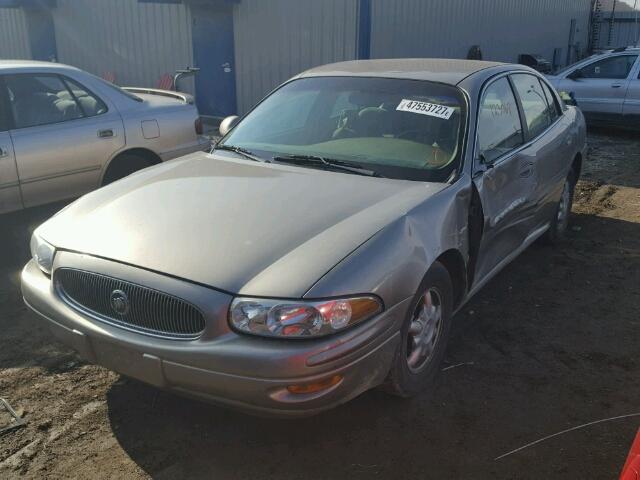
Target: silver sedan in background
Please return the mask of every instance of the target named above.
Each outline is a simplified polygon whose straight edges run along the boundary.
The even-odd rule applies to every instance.
[[[640,48],[621,48],[592,56],[566,68],[552,76],[547,77],[549,81],[558,91],[570,94],[575,100],[590,124],[609,125],[636,129],[640,128]]]
[[[209,140],[202,135],[202,124],[192,98],[186,94],[156,90],[122,89],[74,67],[44,62],[0,61],[0,214],[45,203],[76,197],[148,166],[209,147]]]
[[[586,151],[584,118],[578,109],[566,106],[542,76],[527,67],[475,61],[407,59],[345,62],[312,69],[285,83],[233,126],[234,118],[221,124],[222,139],[211,154],[199,153],[145,170],[81,198],[35,230],[31,246],[33,257],[21,273],[24,299],[59,338],[91,361],[162,388],[256,413],[281,416],[310,415],[330,408],[378,385],[399,396],[411,396],[425,388],[441,368],[453,316],[475,292],[536,239],[560,240],[567,227],[574,189]]]

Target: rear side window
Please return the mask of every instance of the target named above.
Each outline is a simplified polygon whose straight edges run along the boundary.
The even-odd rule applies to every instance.
[[[478,153],[484,156],[486,162],[491,162],[515,148],[523,144],[523,132],[516,100],[509,82],[505,77],[494,82],[487,87],[481,101],[478,122]]]
[[[590,64],[580,69],[581,74],[581,78],[606,79],[626,79],[628,76],[637,58],[637,55],[622,55],[620,56],[610,57]]]
[[[98,115],[107,111],[106,105],[96,97],[71,79],[65,79],[58,75],[34,74],[7,75],[5,79],[10,110],[14,120],[14,126],[16,129],[57,123]]]
[[[515,74],[511,76],[517,93],[520,98],[529,134],[529,138],[533,138],[537,136],[547,129],[551,122],[549,115],[548,106],[546,96],[537,77],[527,74]]]

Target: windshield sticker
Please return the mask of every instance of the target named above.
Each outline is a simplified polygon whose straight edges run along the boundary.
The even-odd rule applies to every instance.
[[[403,99],[395,110],[402,111],[426,115],[448,120],[454,112],[454,108],[449,107],[442,105],[434,104],[426,102],[404,99]]]

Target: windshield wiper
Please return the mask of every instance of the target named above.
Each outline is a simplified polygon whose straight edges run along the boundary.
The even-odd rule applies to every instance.
[[[367,169],[357,164],[314,155],[307,155],[295,154],[291,155],[277,156],[273,158],[274,161],[299,165],[308,165],[330,170],[339,170],[361,175],[376,177],[383,177],[380,174],[372,170]]]
[[[230,151],[243,156],[251,160],[259,162],[265,162],[266,160],[259,157],[249,150],[242,147],[230,145],[222,144],[214,146],[214,151],[219,150]]]

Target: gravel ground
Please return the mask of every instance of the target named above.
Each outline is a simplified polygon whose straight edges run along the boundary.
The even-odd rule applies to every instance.
[[[399,478],[616,479],[640,423],[640,415],[607,421],[559,435],[498,459],[503,455],[546,436],[601,419],[640,413],[640,341],[640,144],[632,134],[599,131],[590,133],[591,154],[578,189],[569,241],[557,248],[533,245],[483,289],[456,318],[444,371],[431,391],[411,400],[399,400],[374,390],[337,409],[309,419],[290,421],[259,419],[157,391],[80,360],[72,351],[53,341],[41,322],[23,306],[19,290],[19,270],[28,258],[28,238],[34,227],[60,207],[47,207],[0,218],[0,392],[29,423],[0,437],[0,478],[247,478]]]

